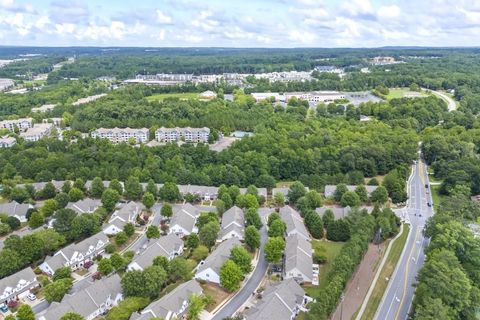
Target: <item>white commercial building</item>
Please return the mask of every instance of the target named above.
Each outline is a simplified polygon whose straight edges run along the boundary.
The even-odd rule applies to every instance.
[[[99,128],[91,133],[92,138],[97,138],[107,139],[114,143],[128,142],[133,138],[136,143],[144,143],[148,142],[149,138],[149,130],[146,128],[135,129],[133,128]]]

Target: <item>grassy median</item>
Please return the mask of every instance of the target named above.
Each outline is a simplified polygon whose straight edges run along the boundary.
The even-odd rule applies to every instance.
[[[388,278],[390,279],[395,269],[395,267],[400,257],[407,239],[409,231],[409,225],[404,224],[403,231],[399,238],[397,238],[393,244],[383,268],[369,300],[364,313],[361,319],[369,320],[373,318],[382,298],[385,291],[389,282],[384,279]]]

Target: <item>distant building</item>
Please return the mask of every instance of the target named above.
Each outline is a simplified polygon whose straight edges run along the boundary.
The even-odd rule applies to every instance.
[[[196,226],[196,222],[199,215],[200,215],[200,211],[192,205],[188,203],[180,206],[175,206],[173,209],[173,213],[170,224],[169,233],[174,234],[180,237],[188,236],[192,233],[197,233],[198,229]]]
[[[84,199],[83,199],[76,202],[69,202],[66,207],[67,209],[71,209],[78,213],[79,214],[87,214],[95,212],[100,206],[102,206],[101,200],[97,199],[88,198]]]
[[[16,139],[13,137],[3,136],[5,137],[0,137],[0,148],[8,148],[13,147],[16,143]]]
[[[33,108],[30,110],[35,113],[44,113],[50,111],[52,111],[56,106],[56,104],[46,104],[39,107]]]
[[[370,63],[373,65],[386,65],[393,64],[397,63],[397,62],[394,57],[384,56],[378,56],[371,59],[370,58]]]
[[[8,89],[14,86],[14,81],[10,79],[0,78],[0,91],[3,91]],[[1,62],[0,63],[0,67],[2,67],[3,66]],[[4,59],[3,61],[5,61]]]
[[[302,218],[300,214],[295,210],[291,207],[287,205],[281,208],[279,212],[281,219],[285,222],[286,226],[286,236],[294,235],[298,235],[306,240],[310,240],[310,235],[305,226]]]
[[[24,223],[27,222],[27,217],[26,217],[28,210],[33,208],[33,206],[29,204],[21,204],[15,201],[10,201],[12,202],[8,202],[0,204],[0,213],[4,213],[10,216],[17,218],[20,222]]]
[[[134,139],[136,143],[144,143],[148,142],[149,138],[149,129],[145,128],[138,129],[128,128],[110,128],[112,129],[104,128],[100,128],[91,132],[91,138],[97,138],[107,139],[114,143],[128,142],[132,139]]]
[[[208,90],[209,91],[205,91],[200,94],[199,97],[203,99],[213,99],[217,97],[217,94],[215,92]]]
[[[98,100],[99,99],[106,96],[107,94],[105,93],[101,93],[103,94],[99,94],[91,96],[85,98],[81,98],[76,101],[77,102],[72,103],[73,106],[77,106],[81,105]]]
[[[20,137],[27,141],[34,142],[38,141],[43,138],[49,136],[52,131],[54,127],[53,124],[49,123],[43,123],[39,124],[35,124],[32,128],[27,129],[25,132],[20,133]]]
[[[62,126],[63,120],[62,118],[58,117],[51,117],[53,118],[43,119],[42,122],[45,123],[51,123],[56,127],[58,128]]]
[[[334,207],[332,206],[328,207],[325,206],[314,209],[316,210],[314,211],[322,217],[324,216],[326,211],[328,210],[332,211],[333,215],[336,220],[345,218],[351,213],[352,209],[350,206],[344,207]],[[358,207],[359,210],[365,210],[369,213],[370,213],[374,210],[372,206],[361,206],[363,207]]]
[[[210,129],[206,127],[200,128],[189,128],[191,127],[181,128],[178,127],[174,128],[165,128],[163,127],[156,130],[155,137],[157,141],[164,142],[174,142],[182,140],[186,142],[190,142],[197,143],[201,142],[204,143],[208,143],[210,133]]]
[[[20,131],[24,131],[33,126],[33,122],[32,118],[19,118],[21,119],[11,120],[6,120],[0,121],[0,128],[8,129],[9,131],[14,132],[17,127]]]
[[[328,103],[333,102],[336,100],[341,100],[346,99],[346,95],[343,93],[335,91],[317,91],[315,92],[297,92],[275,93],[251,93],[252,97],[258,102],[264,100],[271,99],[277,102],[288,102],[290,99],[295,98],[301,100],[307,101],[310,103]]]

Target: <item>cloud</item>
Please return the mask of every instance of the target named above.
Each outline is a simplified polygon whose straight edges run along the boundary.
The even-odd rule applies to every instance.
[[[173,21],[172,17],[166,14],[162,11],[158,9],[156,11],[156,22],[160,24],[172,24],[173,22]]]
[[[348,16],[357,18],[370,20],[371,19],[375,19],[375,13],[372,5],[369,0],[350,0],[343,3],[341,7]]]
[[[380,19],[391,19],[399,17],[401,14],[401,10],[399,6],[395,5],[389,5],[387,6],[381,6],[379,9],[377,14]]]
[[[90,12],[86,4],[79,2],[78,1],[66,1],[60,1],[52,2],[49,13],[49,15],[55,23],[59,23],[88,24],[90,16]]]
[[[296,42],[303,43],[313,43],[317,38],[315,34],[307,31],[301,30],[291,30],[288,34],[289,39]]]

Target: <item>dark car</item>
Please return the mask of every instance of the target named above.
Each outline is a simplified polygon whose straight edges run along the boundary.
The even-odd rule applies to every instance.
[[[428,184],[425,184],[425,188],[428,188]]]
[[[429,202],[427,202],[427,206],[430,207],[431,207],[431,203]]]

